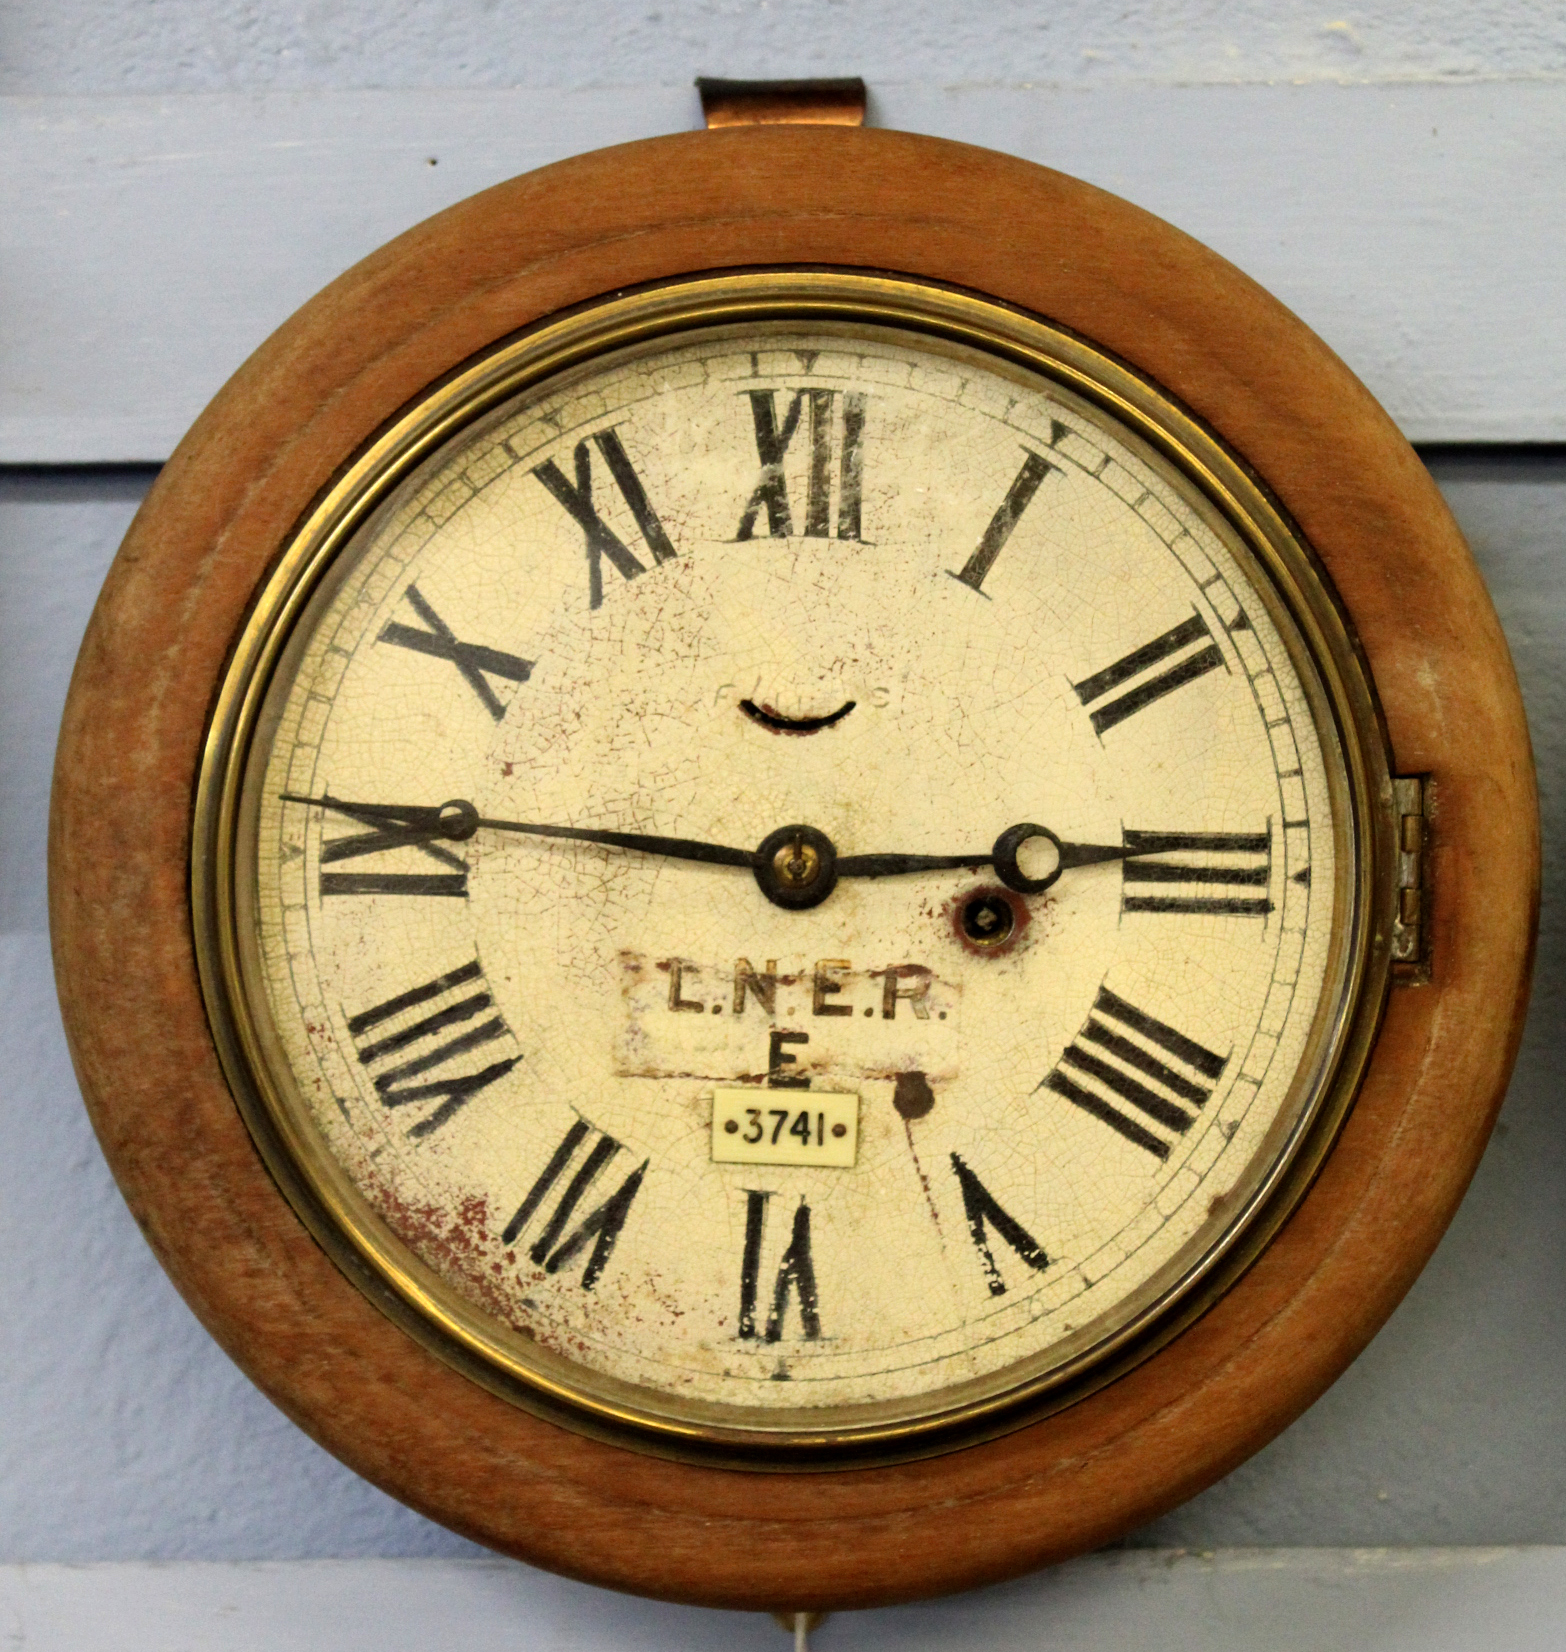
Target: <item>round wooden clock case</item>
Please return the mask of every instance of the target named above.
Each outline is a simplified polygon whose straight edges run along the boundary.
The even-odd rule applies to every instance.
[[[340,278],[267,341],[204,413],[157,480],[110,574],[77,664],[59,751],[51,845],[52,920],[62,1004],[82,1090],[123,1192],[166,1269],[209,1330],[273,1400],[325,1447],[394,1495],[477,1541],[543,1566],[614,1587],[712,1605],[825,1609],[870,1605],[980,1584],[1089,1550],[1160,1514],[1234,1467],[1304,1410],[1364,1347],[1428,1258],[1474,1171],[1511,1068],[1525,1000],[1537,896],[1537,816],[1526,727],[1503,637],[1467,549],[1417,458],[1364,388],[1298,320],[1219,257],[1130,205],[1035,165],[948,142],[847,126],[713,130],[594,153],[503,184],[417,227]],[[255,594],[294,528],[351,457],[425,389],[509,335],[604,295],[701,272],[775,266],[891,271],[987,295],[1083,337],[1153,381],[1206,425],[1271,489],[1327,572],[1376,686],[1394,774],[1428,776],[1424,908],[1429,984],[1394,987],[1358,1097],[1315,1183],[1257,1260],[1209,1309],[1142,1364],[1054,1415],[958,1450],[884,1466],[758,1473],[641,1453],[541,1419],[469,1380],[408,1337],[315,1243],[268,1173],[224,1081],[198,982],[191,909],[192,795],[217,687]]]

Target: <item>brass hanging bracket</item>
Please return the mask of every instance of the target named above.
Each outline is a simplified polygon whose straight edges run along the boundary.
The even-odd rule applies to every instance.
[[[864,81],[860,77],[788,80],[738,80],[698,77],[696,81],[707,128],[776,124],[864,125],[867,93]]]

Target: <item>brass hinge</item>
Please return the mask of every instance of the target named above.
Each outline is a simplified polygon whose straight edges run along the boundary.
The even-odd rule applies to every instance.
[[[817,124],[862,126],[866,118],[866,86],[860,77],[804,80],[733,80],[697,77],[696,84],[701,99],[705,123],[708,128],[773,124]]]
[[[1429,925],[1426,920],[1429,901],[1429,865],[1425,851],[1428,839],[1428,811],[1430,789],[1426,775],[1392,779],[1397,838],[1396,906],[1392,926],[1391,967],[1394,984],[1427,984],[1431,978]]]

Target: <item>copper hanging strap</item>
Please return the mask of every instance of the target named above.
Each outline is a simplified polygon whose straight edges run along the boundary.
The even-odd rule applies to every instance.
[[[712,128],[769,124],[817,124],[862,126],[865,120],[866,86],[860,77],[794,80],[733,80],[698,77],[695,83],[700,94],[706,126]]]

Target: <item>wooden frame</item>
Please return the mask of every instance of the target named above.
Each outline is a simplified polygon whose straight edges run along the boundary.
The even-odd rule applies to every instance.
[[[395,1495],[465,1534],[538,1564],[615,1587],[714,1605],[826,1609],[881,1603],[986,1582],[1087,1549],[1161,1513],[1233,1467],[1297,1416],[1357,1354],[1411,1283],[1455,1209],[1488,1135],[1520,1035],[1538,894],[1537,814],[1526,728],[1504,641],[1466,547],[1416,457],[1362,387],[1313,335],[1245,277],[1172,228],[1088,186],[1007,157],[936,140],[846,127],[751,127],[659,139],[585,156],[499,186],[417,227],[336,281],[264,345],[202,416],[158,480],[113,567],[78,661],[57,765],[50,894],[61,997],[77,1070],[109,1162],[156,1252],[205,1325],[276,1402],[329,1450]],[[269,1178],[223,1082],[197,985],[189,903],[190,795],[214,692],[253,593],[292,527],[348,456],[429,383],[509,332],[608,291],[694,271],[779,263],[884,268],[980,290],[1079,332],[1165,386],[1263,476],[1323,561],[1353,622],[1380,694],[1396,772],[1432,776],[1431,985],[1395,990],[1359,1100],[1315,1186],[1261,1259],[1213,1309],[1147,1363],[1063,1413],[963,1452],[889,1468],[760,1476],[648,1458],[556,1428],[474,1386],[404,1336],[318,1249]]]

